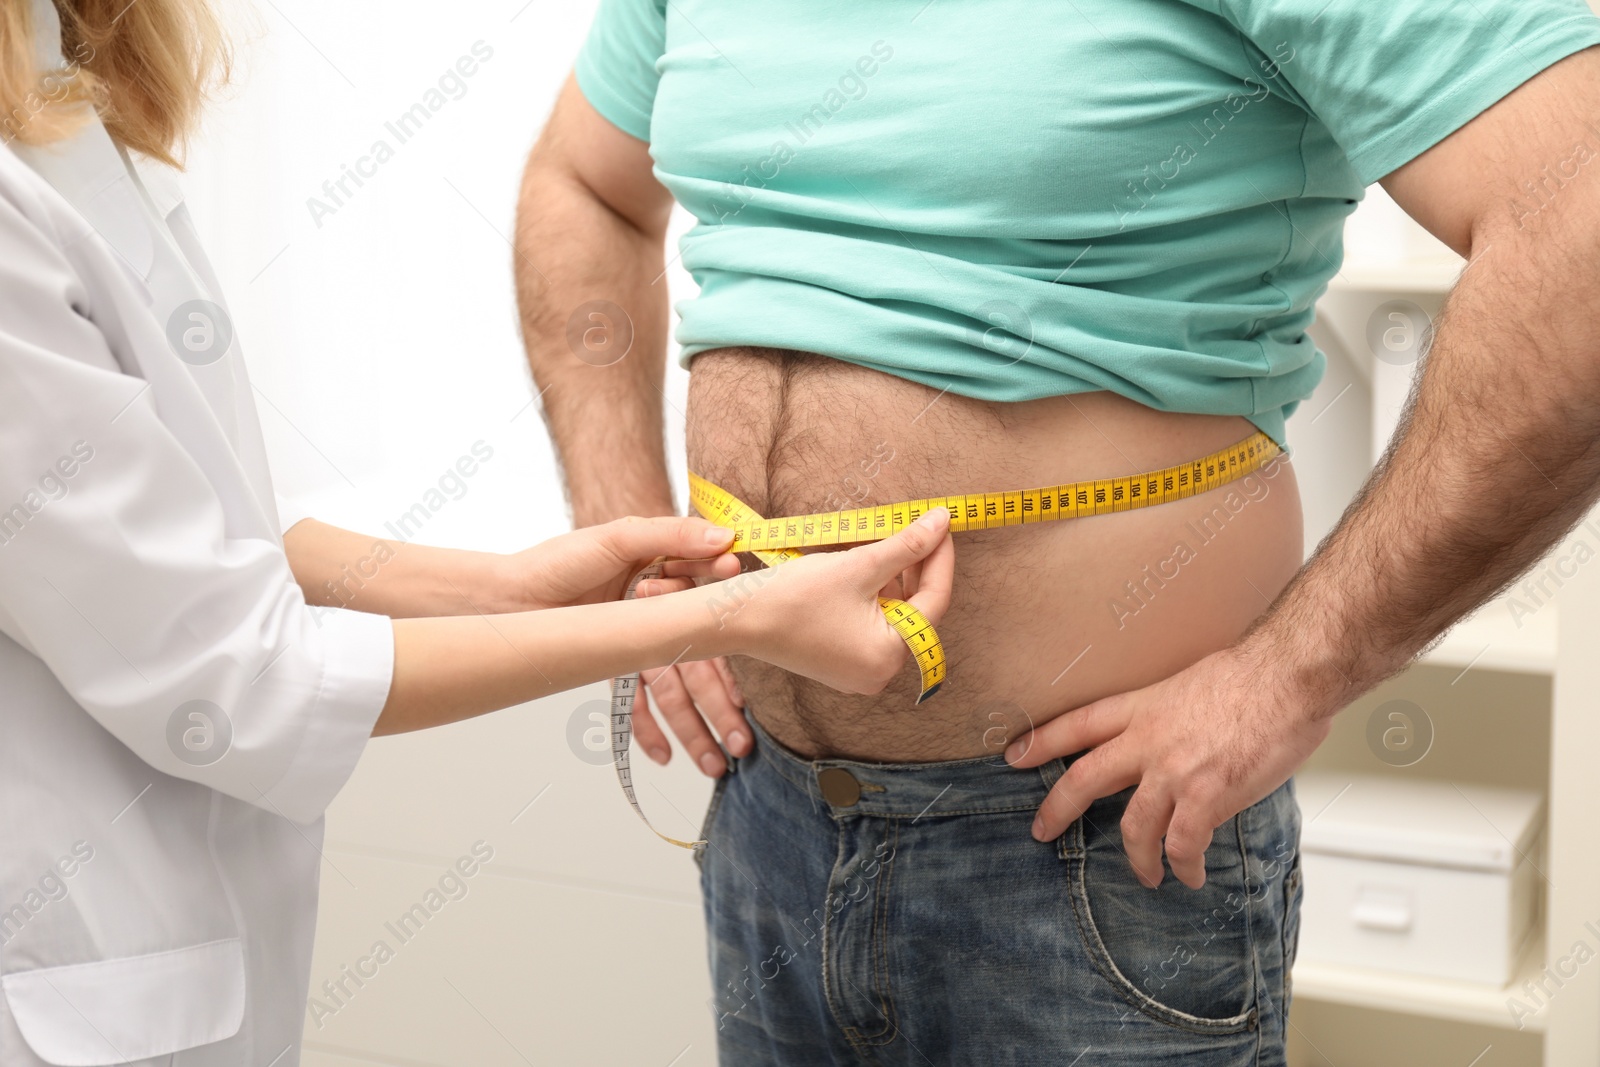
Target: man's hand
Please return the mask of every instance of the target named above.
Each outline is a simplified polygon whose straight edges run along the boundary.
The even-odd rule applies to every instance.
[[[1129,858],[1142,883],[1153,888],[1163,881],[1162,844],[1174,875],[1193,889],[1205,883],[1204,857],[1215,827],[1274,792],[1323,741],[1330,729],[1329,719],[1309,716],[1304,705],[1262,685],[1268,674],[1253,667],[1250,652],[1236,647],[1213,654],[1179,674],[1140,690],[1110,697],[1062,715],[1013,742],[1005,756],[1014,767],[1030,768],[1092,748],[1092,752],[1075,761],[1048,795],[1035,820],[1032,835],[1041,842],[1058,838],[1097,799],[1138,785],[1120,824]]]
[[[1101,746],[1074,766],[1046,804],[1042,833],[1055,837],[1092,798],[1139,786],[1124,823],[1135,867],[1147,882],[1159,872],[1161,839],[1174,872],[1189,886],[1203,883],[1203,853],[1214,827],[1279,786],[1322,740],[1332,714],[1407,664],[1437,636],[1511,582],[1564,536],[1600,496],[1600,223],[1600,174],[1593,169],[1593,123],[1600,119],[1600,49],[1585,50],[1549,68],[1382,182],[1411,216],[1470,261],[1452,292],[1399,428],[1382,461],[1318,552],[1240,643],[1150,688],[1101,701],[1041,726],[1018,765],[1028,766],[1090,746]],[[1563,175],[1561,185],[1539,186],[1553,171]]]
[[[727,763],[707,724],[713,725],[729,753],[737,758],[748,755],[754,744],[744,714],[744,697],[725,659],[719,658],[680,664],[640,674],[657,710],[702,772],[715,779],[726,771]],[[633,730],[636,741],[652,760],[665,766],[672,755],[665,733],[642,703],[635,703]]]

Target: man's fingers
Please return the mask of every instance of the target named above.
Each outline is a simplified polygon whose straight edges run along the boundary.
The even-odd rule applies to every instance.
[[[731,704],[739,712],[736,717],[730,716],[725,727],[722,723],[715,724],[722,737],[724,746],[733,756],[743,758],[753,749],[753,733],[749,728],[744,712],[747,702],[742,690],[732,672],[726,658],[719,657],[707,662],[717,671]]]
[[[635,590],[635,598],[643,598],[662,595],[674,592],[680,592],[694,587],[694,580],[687,578],[662,578],[658,579],[647,579],[640,582]]]
[[[1124,813],[1121,823],[1123,841],[1127,856],[1142,884],[1152,888],[1158,887],[1164,878],[1162,855],[1162,838],[1174,810],[1174,802],[1152,784],[1142,784],[1134,793]]]
[[[1131,719],[1131,702],[1108,698],[1066,713],[1020,736],[1008,746],[1004,757],[1014,766],[1021,768],[1036,767],[1050,760],[1067,756],[1104,743],[1120,735],[1127,727]]]
[[[920,564],[920,572],[912,586],[915,591],[906,599],[917,608],[935,625],[948,609],[952,594],[955,552],[953,538],[946,531],[934,549]]]
[[[722,554],[709,559],[694,559],[668,560],[663,563],[663,576],[670,578],[705,578],[724,579],[732,577],[740,573],[740,564],[737,557],[729,554]]]
[[[709,776],[718,778],[727,766],[717,744],[695,707],[694,702],[682,678],[679,667],[670,667],[662,670],[647,684],[650,695],[668,726],[684,746],[697,767]]]
[[[642,597],[686,590],[693,587],[697,578],[724,580],[740,574],[741,566],[737,557],[730,554],[723,554],[707,559],[689,559],[667,560],[662,563],[662,578],[642,580],[636,588],[636,596]]]
[[[664,766],[671,760],[671,750],[670,743],[649,709],[647,700],[641,701],[636,700],[633,708],[632,727],[632,735],[637,747],[643,750],[650,759]]]
[[[680,664],[678,670],[702,717],[709,721],[726,743],[737,735],[741,745],[728,744],[728,748],[736,755],[746,754],[738,751],[738,747],[748,747],[750,730],[743,714],[742,701],[735,701],[727,686],[731,676],[718,669],[715,661],[696,661]],[[719,751],[716,770],[702,765],[702,770],[714,777],[721,773],[725,763]]]
[[[714,666],[722,678],[730,699],[735,705],[741,708],[745,707],[747,702],[742,689],[732,671],[730,665],[725,657],[718,657],[706,662]]]
[[[1049,793],[1040,808],[1033,825],[1033,836],[1042,842],[1056,839],[1099,798],[1112,795],[1140,781],[1140,769],[1137,754],[1124,754],[1117,745],[1113,744],[1096,750],[1074,762]]]
[[[1175,876],[1191,889],[1200,889],[1205,883],[1205,854],[1213,838],[1214,826],[1197,805],[1190,803],[1179,806],[1166,829],[1165,848],[1168,862]]]

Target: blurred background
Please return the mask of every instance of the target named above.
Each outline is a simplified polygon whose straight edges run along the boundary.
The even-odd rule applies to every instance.
[[[242,67],[191,153],[188,190],[245,345],[278,487],[330,522],[377,534],[420,502],[432,513],[411,539],[442,545],[510,551],[566,531],[569,517],[518,339],[509,238],[522,163],[567,73],[591,17],[593,2],[333,5],[297,0],[228,5]],[[711,1064],[714,1060],[696,871],[687,853],[658,842],[626,806],[610,764],[603,685],[436,732],[375,742],[328,817],[321,920],[307,1021],[306,1063],[313,1065]],[[641,797],[664,832],[693,837],[710,785],[679,756],[669,769],[641,768]],[[415,932],[397,919],[439,887],[440,875],[475,848],[494,857]],[[382,140],[394,151],[349,197],[326,189]],[[436,90],[445,100],[403,143],[386,127]],[[674,365],[668,387],[669,440],[681,444],[685,376]],[[381,939],[395,954],[358,987],[359,965]],[[475,447],[493,452],[469,479],[446,476]],[[468,78],[453,69],[464,55],[477,65]]]
[[[510,551],[566,530],[569,518],[518,340],[509,247],[520,168],[584,36],[595,2],[331,5],[302,0],[227,1],[240,67],[190,154],[188,192],[244,341],[279,488],[330,522],[376,533],[423,501],[429,513],[416,541]],[[322,914],[307,1017],[305,1062],[316,1067],[560,1064],[705,1065],[716,1062],[696,872],[688,854],[657,842],[626,807],[605,751],[605,686],[595,686],[433,733],[376,741],[327,818]],[[1453,636],[1432,658],[1347,714],[1319,764],[1332,773],[1383,773],[1518,786],[1592,800],[1553,754],[1558,652],[1554,609],[1513,630],[1486,611],[1479,630]],[[1306,502],[1308,549],[1334,523],[1386,438],[1420,348],[1370,341],[1392,327],[1424,329],[1462,263],[1407,220],[1376,188],[1348,227],[1348,264],[1330,291],[1316,335],[1331,359],[1327,379],[1289,426]],[[1294,1058],[1301,1064],[1459,1063],[1458,1067],[1594,1061],[1557,1056],[1538,1033],[1564,1009],[1600,1037],[1588,993],[1572,993],[1519,1030],[1504,1003],[1512,992],[1326,969],[1298,977]],[[710,786],[680,755],[669,768],[639,767],[640,797],[664,832],[687,837],[697,830]],[[1402,695],[1430,719],[1431,758],[1399,768],[1363,740],[1369,710]],[[680,479],[684,374],[669,360],[667,429]],[[403,143],[386,127],[434,91],[445,99]],[[394,151],[345,193],[331,187],[382,139]],[[1544,967],[1544,945],[1576,937],[1564,929],[1536,929],[1524,967]],[[462,857],[484,860],[461,884],[440,878]],[[448,476],[460,457],[490,453],[469,479]],[[676,301],[692,291],[692,281],[675,265],[667,278]],[[419,902],[430,916],[419,926],[395,926]],[[464,55],[477,65],[469,77],[453,72]],[[378,941],[391,950],[372,974]]]

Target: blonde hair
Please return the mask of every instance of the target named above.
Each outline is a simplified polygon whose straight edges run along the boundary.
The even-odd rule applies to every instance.
[[[62,65],[41,71],[36,61],[31,0],[0,0],[0,138],[39,145],[72,133],[86,117],[85,105],[94,107],[115,142],[177,167],[182,144],[197,120],[208,89],[229,76],[230,57],[219,22],[205,0],[53,0],[62,25]]]

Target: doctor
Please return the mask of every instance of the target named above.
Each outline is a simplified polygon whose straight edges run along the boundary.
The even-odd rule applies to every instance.
[[[896,672],[906,653],[876,607],[875,592],[907,571],[916,604],[935,620],[948,604],[952,554],[942,509],[890,542],[787,564],[733,618],[719,620],[695,580],[735,573],[727,534],[697,519],[627,520],[569,534],[510,557],[390,544],[277,512],[244,363],[227,329],[222,297],[164,160],[195,112],[218,39],[210,13],[195,0],[58,0],[65,25],[50,0],[0,0],[0,340],[0,1064],[291,1067],[298,1059],[316,907],[323,810],[347,779],[369,736],[449,722],[640,668],[743,651],[848,690],[876,691]],[[359,611],[308,606],[345,565],[378,551],[383,564],[357,597]],[[642,560],[682,557],[642,600],[615,602]]]

